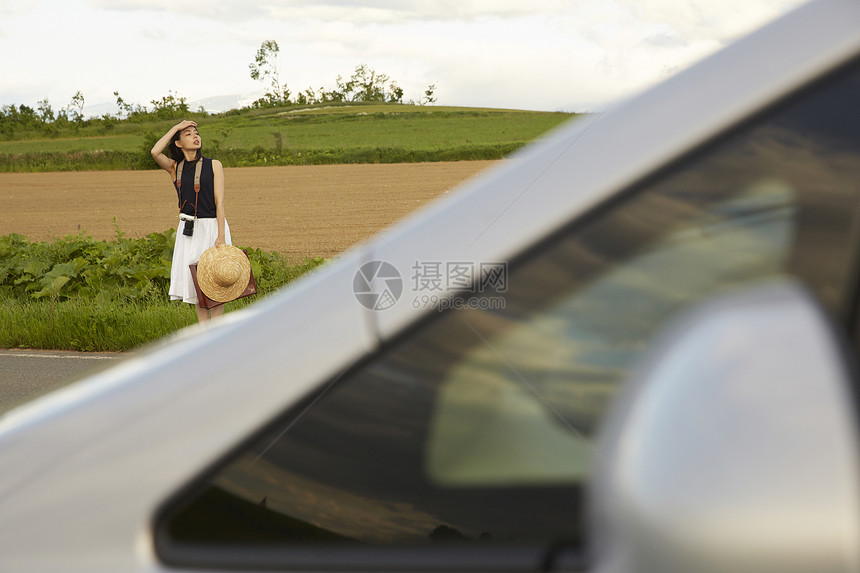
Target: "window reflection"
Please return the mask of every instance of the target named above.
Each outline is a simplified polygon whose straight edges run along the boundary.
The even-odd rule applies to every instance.
[[[536,313],[524,307],[517,321],[492,340],[476,346],[455,365],[441,383],[428,446],[428,469],[435,482],[447,485],[576,482],[586,478],[592,453],[588,439],[616,388],[640,352],[671,313],[717,291],[783,273],[794,240],[795,191],[782,181],[770,178],[757,182],[732,199],[704,209],[690,222],[681,223],[621,264],[608,258],[597,263],[593,248],[566,248],[564,256],[547,258],[528,275],[548,277],[553,283],[582,286],[569,291]],[[678,221],[694,211],[688,201],[660,201],[659,214]],[[577,271],[590,263],[595,270],[592,280],[580,280]],[[571,238],[571,247],[589,244],[587,232],[582,239]],[[623,237],[623,225],[613,227]],[[521,302],[529,308],[533,299]]]

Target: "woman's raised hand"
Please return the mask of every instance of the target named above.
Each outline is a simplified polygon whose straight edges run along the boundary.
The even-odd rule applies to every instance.
[[[183,120],[182,122],[178,123],[175,127],[176,131],[181,131],[187,128],[188,127],[196,127],[196,122],[189,120]]]

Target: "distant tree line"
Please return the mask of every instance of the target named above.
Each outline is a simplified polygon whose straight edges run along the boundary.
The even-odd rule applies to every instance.
[[[69,104],[55,112],[47,98],[39,101],[35,109],[26,105],[8,105],[0,106],[0,137],[7,139],[13,138],[17,132],[38,132],[50,136],[57,136],[61,130],[76,130],[82,127],[97,125],[109,130],[115,126],[118,121],[146,121],[154,119],[173,119],[186,116],[190,111],[186,99],[172,92],[158,100],[151,101],[152,109],[136,104],[130,104],[123,99],[118,92],[113,92],[116,98],[117,112],[113,114],[107,113],[96,117],[86,118],[83,113],[85,99],[82,91],[77,91]]]
[[[262,43],[249,67],[251,78],[267,85],[265,96],[252,103],[251,108],[266,108],[283,106],[351,102],[380,102],[424,105],[436,103],[435,84],[429,85],[420,99],[404,102],[404,90],[386,74],[377,72],[365,64],[358,65],[347,80],[338,74],[334,88],[309,88],[294,96],[285,83],[281,82],[278,63],[279,47],[275,40],[267,40]],[[47,98],[39,101],[35,109],[26,105],[0,105],[0,139],[14,139],[16,133],[37,132],[50,137],[59,135],[60,131],[77,130],[82,127],[97,126],[109,131],[120,121],[139,122],[162,119],[176,119],[188,117],[190,111],[186,98],[171,91],[160,99],[151,101],[152,108],[127,102],[118,91],[114,91],[117,109],[115,113],[106,113],[96,117],[86,118],[83,112],[85,100],[82,91],[77,91],[68,104],[55,112]],[[199,108],[195,113],[206,114],[205,109]]]
[[[251,106],[259,108],[338,102],[373,102],[404,103],[404,90],[386,74],[377,72],[365,64],[359,64],[348,80],[338,74],[335,89],[317,88],[310,87],[294,96],[287,86],[281,82],[278,61],[280,50],[276,40],[267,40],[262,43],[255,56],[255,60],[249,66],[251,78],[267,85],[267,91],[263,97],[255,101]],[[423,105],[435,102],[436,84],[431,84],[418,101],[412,100],[405,103]]]
[[[47,98],[38,102],[36,109],[25,105],[8,105],[0,106],[0,134],[10,137],[18,130],[44,130],[49,131],[74,125],[80,125],[84,120],[83,114],[84,96],[79,90],[68,105],[55,112]]]

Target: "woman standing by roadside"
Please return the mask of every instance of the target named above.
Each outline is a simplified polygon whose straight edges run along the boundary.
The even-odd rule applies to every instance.
[[[201,154],[202,142],[196,122],[185,120],[172,127],[152,148],[151,154],[160,167],[170,174],[179,199],[180,221],[177,231],[171,270],[169,294],[171,300],[179,300],[196,305],[198,320],[202,322],[220,316],[223,312],[223,304],[208,310],[199,305],[189,266],[197,262],[204,251],[213,246],[232,244],[229,227],[225,219],[224,202],[224,178],[223,167],[220,161],[205,157]],[[171,159],[161,153],[168,145]]]

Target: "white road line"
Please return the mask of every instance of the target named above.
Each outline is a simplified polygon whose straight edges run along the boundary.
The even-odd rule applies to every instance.
[[[10,352],[0,352],[0,356],[30,357],[37,358],[47,358],[70,359],[93,360],[115,360],[120,358],[120,356],[95,356],[71,354],[66,355],[50,354],[45,354]]]

